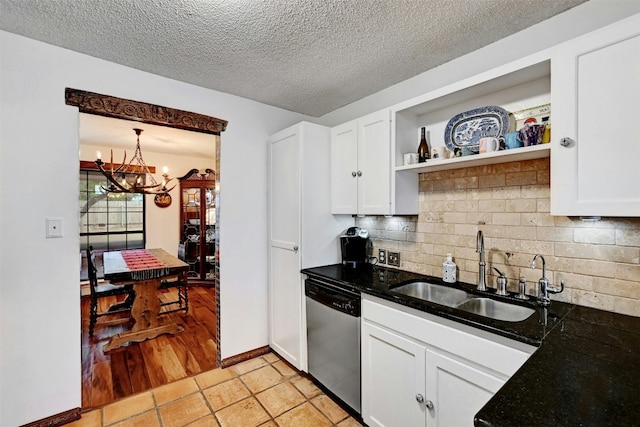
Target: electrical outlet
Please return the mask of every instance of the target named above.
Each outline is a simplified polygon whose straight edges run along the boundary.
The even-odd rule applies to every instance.
[[[400,253],[398,252],[393,252],[389,251],[387,261],[389,265],[399,267],[400,265]]]
[[[387,253],[386,249],[379,249],[378,252],[378,264],[386,264],[387,262]]]

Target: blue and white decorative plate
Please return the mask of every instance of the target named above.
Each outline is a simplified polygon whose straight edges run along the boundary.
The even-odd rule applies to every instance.
[[[458,114],[449,121],[445,129],[444,136],[444,141],[447,148],[453,151],[457,148],[466,148],[477,153],[479,150],[479,140],[484,137],[494,137],[502,139],[509,128],[509,112],[498,106],[486,106]]]

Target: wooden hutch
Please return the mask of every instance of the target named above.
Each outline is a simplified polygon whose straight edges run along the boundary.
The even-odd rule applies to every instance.
[[[215,171],[208,169],[204,170],[192,169],[185,175],[179,178],[180,184],[180,233],[179,258],[189,264],[190,268],[188,276],[190,280],[214,281],[215,275],[215,253],[215,225],[216,219],[215,208]]]

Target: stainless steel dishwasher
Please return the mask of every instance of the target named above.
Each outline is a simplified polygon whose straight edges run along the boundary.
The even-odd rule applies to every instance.
[[[307,321],[308,366],[309,374],[327,389],[352,408],[359,414],[361,413],[361,404],[360,383],[361,379],[360,362],[360,293],[350,292],[321,281],[309,278],[305,282]]]

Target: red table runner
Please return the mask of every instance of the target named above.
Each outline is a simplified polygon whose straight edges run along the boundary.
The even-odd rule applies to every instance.
[[[131,273],[134,280],[143,280],[161,277],[169,274],[169,270],[164,263],[157,258],[146,249],[139,249],[137,250],[132,250],[122,251],[121,255]]]

